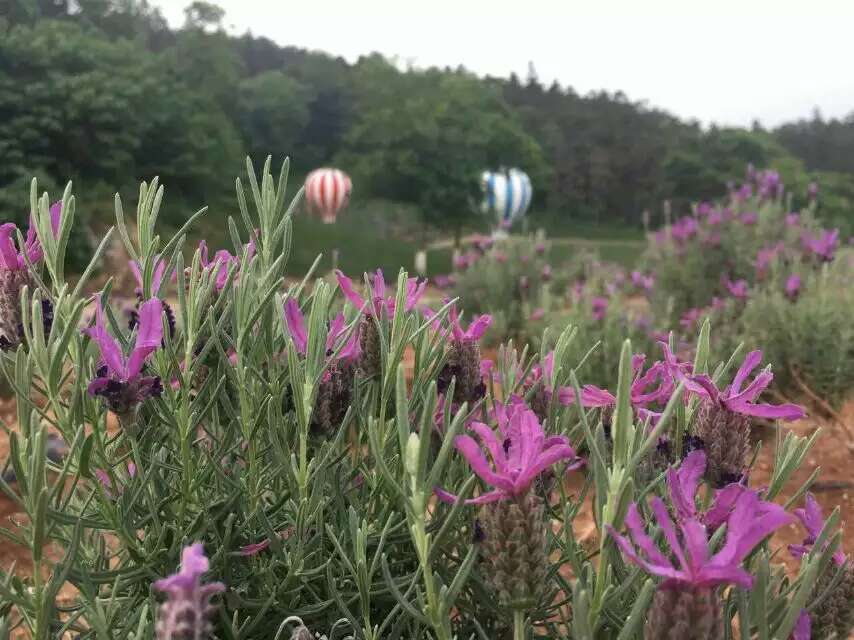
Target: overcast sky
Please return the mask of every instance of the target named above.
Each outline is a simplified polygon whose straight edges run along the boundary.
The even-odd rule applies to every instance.
[[[624,91],[629,97],[705,123],[749,125],[756,118],[767,126],[809,115],[816,106],[826,116],[843,116],[854,111],[854,0],[589,0],[581,3],[575,0],[418,0],[218,0],[226,12],[225,24],[230,32],[263,35],[281,44],[321,50],[355,61],[360,55],[375,51],[421,67],[462,64],[478,74],[526,76],[529,60],[543,83],[555,80],[582,93],[600,89]],[[190,0],[152,0],[175,27],[183,23],[183,8]]]

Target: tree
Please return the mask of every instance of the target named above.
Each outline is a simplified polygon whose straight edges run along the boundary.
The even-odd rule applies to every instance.
[[[239,113],[239,126],[244,135],[249,152],[260,161],[269,154],[280,155],[288,155],[296,153],[296,142],[310,120],[310,106],[314,96],[310,88],[278,71],[268,71],[241,81],[239,87],[240,100]]]

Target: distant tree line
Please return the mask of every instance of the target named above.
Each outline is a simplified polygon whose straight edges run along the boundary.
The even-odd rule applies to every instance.
[[[527,171],[535,184],[535,209],[552,211],[579,220],[640,226],[641,212],[648,209],[654,223],[660,219],[661,201],[670,198],[679,207],[695,199],[721,196],[727,180],[739,178],[747,163],[777,167],[802,198],[808,182],[817,179],[831,202],[829,214],[845,222],[854,199],[854,115],[843,121],[811,120],[784,125],[775,131],[705,128],[613,93],[580,94],[559,85],[542,86],[532,68],[528,78],[479,78],[464,69],[405,70],[376,53],[351,64],[330,55],[284,46],[253,35],[229,36],[222,27],[223,11],[215,5],[197,1],[187,7],[185,25],[176,31],[144,0],[2,0],[0,15],[0,207],[20,206],[30,177],[37,174],[46,186],[71,178],[83,192],[102,193],[159,174],[173,196],[195,204],[218,201],[231,186],[228,177],[240,172],[240,159],[246,152],[259,161],[268,154],[292,156],[299,174],[326,163],[340,164],[354,176],[356,197],[372,196],[417,204],[430,224],[459,226],[479,198],[477,175],[486,167],[517,166]]]

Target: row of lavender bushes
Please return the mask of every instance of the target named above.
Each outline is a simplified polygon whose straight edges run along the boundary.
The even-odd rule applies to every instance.
[[[67,283],[62,268],[76,204],[69,187],[55,206],[32,185],[30,233],[5,226],[0,234],[5,347],[0,364],[16,394],[18,429],[10,432],[12,481],[0,486],[22,513],[2,535],[28,548],[36,571],[27,579],[8,567],[0,576],[0,639],[18,631],[38,640],[60,637],[111,639],[249,638],[480,639],[549,637],[587,640],[845,637],[851,628],[854,573],[842,551],[838,508],[825,521],[807,489],[791,481],[814,441],[781,431],[768,486],[752,486],[750,428],[753,419],[788,421],[804,415],[800,406],[762,401],[773,374],[760,352],[740,349],[720,363],[710,356],[710,324],[702,324],[690,362],[675,353],[675,338],[637,354],[625,340],[607,386],[578,379],[590,351],[573,325],[540,339],[543,349],[524,352],[503,344],[494,360],[483,359],[480,345],[493,320],[487,315],[466,318],[454,301],[425,309],[424,284],[401,273],[393,287],[377,276],[358,284],[343,274],[285,285],[293,206],[284,203],[287,163],[276,180],[267,161],[259,180],[248,162],[248,189],[237,180],[238,217],[229,223],[235,253],[198,248],[184,260],[184,229],[167,241],[155,229],[163,188],[143,183],[131,238],[120,198],[116,197],[116,228],[138,275],[139,305],[129,322],[113,309],[111,281],[93,299],[84,293],[110,234],[74,285]],[[797,576],[786,575],[768,541],[774,530],[801,521],[804,543],[785,552],[801,558]],[[60,462],[45,456],[49,433],[58,433],[68,446]],[[590,510],[597,534],[590,539],[577,536]]]
[[[854,270],[854,254],[840,238],[837,230],[822,228],[818,221],[819,193],[811,186],[807,208],[799,212],[790,209],[791,198],[776,172],[749,169],[744,184],[731,187],[725,202],[699,204],[689,213],[652,235],[641,264],[630,273],[580,253],[558,270],[545,259],[546,241],[517,238],[491,246],[491,240],[480,239],[457,260],[455,273],[446,280],[452,292],[477,311],[493,313],[497,320],[491,337],[495,342],[509,337],[537,347],[544,326],[577,325],[582,344],[599,344],[582,373],[591,380],[603,385],[613,373],[625,337],[645,350],[675,330],[679,349],[689,358],[694,336],[706,318],[711,319],[716,335],[715,356],[722,359],[743,341],[749,348],[763,347],[777,366],[776,389],[790,396],[812,396],[835,406],[854,388],[854,327],[848,317],[854,301],[854,287],[849,286]]]

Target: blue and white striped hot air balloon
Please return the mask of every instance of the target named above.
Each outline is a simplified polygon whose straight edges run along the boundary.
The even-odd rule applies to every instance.
[[[500,227],[505,228],[510,226],[512,222],[524,216],[530,204],[532,197],[532,188],[529,176],[524,172],[514,167],[508,170],[490,171],[484,171],[481,176],[481,186],[484,196],[484,200],[481,206],[484,213],[493,213]]]

